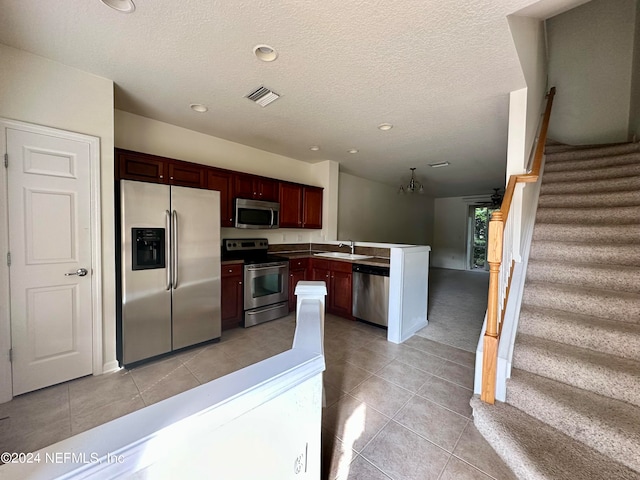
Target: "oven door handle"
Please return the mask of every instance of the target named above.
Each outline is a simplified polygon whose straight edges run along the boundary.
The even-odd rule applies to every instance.
[[[271,269],[284,269],[288,266],[286,265],[274,265],[270,266],[258,267],[248,266],[246,267],[248,271],[255,271]]]
[[[279,309],[283,307],[282,303],[286,303],[284,302],[278,304],[265,307],[251,310],[252,311],[245,311],[245,314],[250,316],[255,315],[269,311]]]

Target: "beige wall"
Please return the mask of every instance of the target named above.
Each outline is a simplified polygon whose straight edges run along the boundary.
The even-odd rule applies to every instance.
[[[527,85],[525,109],[520,119],[524,119],[524,126],[519,131],[519,139],[512,138],[512,128],[511,121],[516,119],[510,119],[509,154],[507,164],[507,170],[508,174],[524,172],[534,143],[541,115],[545,105],[544,99],[547,87],[546,50],[544,28],[544,22],[537,19],[512,15],[508,17],[509,24],[513,39],[518,55],[523,74]],[[518,147],[514,152],[512,142],[518,143]]]
[[[433,224],[433,198],[425,195],[398,195],[395,187],[367,180],[350,174],[340,173],[339,183],[338,240],[351,239],[355,241],[402,243],[421,245],[430,245],[432,240]]]
[[[322,241],[335,239],[337,219],[337,174],[338,166],[335,162],[327,161],[311,164],[165,123],[122,111],[115,110],[115,143],[116,147],[238,171],[323,187],[323,230],[288,229],[251,231],[223,228],[221,234],[222,238],[245,237],[258,237],[268,238],[271,243]]]
[[[574,144],[618,142],[627,140],[630,114],[631,78],[634,26],[635,20],[635,0],[592,0],[592,1],[548,20],[547,25],[549,60],[549,84],[558,87],[550,124],[549,137],[560,142]]]
[[[434,208],[434,231],[431,258],[431,265],[434,267],[465,270],[467,266],[467,228],[469,212],[469,204],[461,197],[448,197],[446,198],[436,198]]]
[[[114,144],[113,121],[113,82],[109,80],[0,44],[0,62],[2,70],[0,78],[0,117],[12,119],[94,136],[100,138],[102,233],[103,311],[104,364],[115,360],[115,277],[114,254],[113,148]],[[8,319],[0,318],[0,323],[7,323]]]

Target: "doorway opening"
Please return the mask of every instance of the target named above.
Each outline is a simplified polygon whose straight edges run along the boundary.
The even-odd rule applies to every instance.
[[[467,270],[481,270],[488,271],[489,267],[487,261],[487,249],[489,222],[493,212],[499,209],[498,207],[474,205],[469,207],[468,247],[467,264]]]

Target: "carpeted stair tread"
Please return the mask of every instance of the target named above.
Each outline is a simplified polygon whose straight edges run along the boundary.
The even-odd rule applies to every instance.
[[[531,244],[530,258],[558,262],[578,260],[584,263],[590,263],[637,266],[640,266],[640,237],[634,243],[622,244],[616,244],[580,242],[553,241],[551,240],[537,240]]]
[[[633,360],[640,361],[640,325],[632,323],[609,320],[604,318],[530,305],[522,305],[518,326],[518,332],[524,334],[601,352]]]
[[[549,308],[586,315],[590,315],[612,320],[623,321],[629,323],[640,324],[640,294],[599,289],[570,285],[545,282],[527,282],[523,297],[523,304]]]
[[[634,205],[632,206],[579,208],[557,207],[539,207],[536,216],[536,222],[547,223],[579,223],[583,224],[587,223],[602,224],[640,224],[640,205]]]
[[[640,151],[640,143],[622,143],[620,144],[598,145],[590,145],[570,146],[566,145],[560,146],[552,146],[550,145],[545,148],[545,162],[552,162],[579,159],[583,159],[607,156],[613,156]]]
[[[539,223],[534,226],[533,239],[534,242],[546,240],[551,240],[565,242],[585,243],[620,244],[635,243],[640,244],[640,225],[589,225],[567,224],[543,224]]]
[[[614,178],[598,179],[575,181],[541,183],[540,191],[541,195],[548,194],[581,193],[618,192],[618,191],[635,190],[640,189],[640,175],[633,175],[624,177]]]
[[[606,397],[517,369],[512,369],[511,377],[508,381],[509,388],[506,402],[527,414],[640,473],[640,424],[637,420],[640,416],[640,407],[624,402]]]
[[[566,435],[510,405],[498,402],[494,405],[485,404],[475,395],[470,402],[473,409],[474,424],[518,478],[528,480],[640,480],[640,474],[587,446],[580,442],[573,441]]]
[[[640,163],[640,152],[634,152],[620,155],[582,159],[561,161],[553,161],[553,157],[546,159],[544,173],[553,172],[599,168],[610,166],[616,166]]]
[[[558,182],[567,182],[610,179],[640,175],[640,163],[633,163],[635,164],[609,166],[580,170],[558,171],[544,172],[542,180],[542,184]]]
[[[580,286],[590,288],[601,288],[607,290],[613,290],[629,292],[640,294],[640,267],[636,266],[586,263],[582,262],[577,258],[561,263],[534,258],[530,260],[527,269],[527,280],[540,283],[544,282],[557,283]]]
[[[640,405],[640,362],[595,351],[524,334],[518,332],[516,340],[512,362],[513,367],[552,379],[576,387],[636,405]]]
[[[581,208],[635,206],[640,206],[640,190],[632,190],[628,191],[593,193],[545,194],[539,197],[538,207],[577,207]]]

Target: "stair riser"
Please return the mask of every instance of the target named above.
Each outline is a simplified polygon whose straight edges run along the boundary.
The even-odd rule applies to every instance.
[[[561,161],[546,160],[544,169],[545,173],[552,172],[583,170],[598,168],[603,168],[611,166],[615,166],[628,165],[637,163],[640,164],[640,153],[632,153],[634,154],[620,155],[616,156],[577,160]]]
[[[578,347],[585,348],[633,360],[640,361],[640,325],[626,324],[621,326],[631,328],[607,329],[605,324],[594,325],[594,323],[580,323],[576,321],[569,321],[560,317],[551,317],[539,316],[522,312],[518,324],[518,332]]]
[[[569,182],[591,180],[600,180],[635,176],[640,175],[640,164],[616,166],[597,169],[583,170],[576,170],[556,172],[545,172],[543,176],[542,183]]]
[[[615,267],[607,268],[593,268],[588,265],[583,266],[543,263],[531,259],[527,269],[527,280],[540,283],[546,282],[579,286],[590,288],[601,288],[607,290],[627,291],[633,293],[640,293],[640,267],[632,271]]]
[[[577,411],[571,406],[536,388],[536,385],[514,379],[514,381],[509,381],[509,392],[506,402],[542,422],[629,467],[640,471],[640,457],[638,457],[638,445],[634,440],[632,430],[625,432],[615,427],[596,422],[589,416]]]
[[[571,262],[578,260],[583,263],[590,263],[620,265],[636,266],[640,266],[640,249],[638,244],[613,245],[599,244],[565,244],[560,242],[542,241],[536,241],[531,244],[530,258],[548,261]]]
[[[606,319],[636,324],[640,322],[640,295],[633,300],[625,299],[615,296],[607,296],[606,292],[596,295],[581,291],[571,291],[555,292],[553,288],[545,288],[535,284],[528,284],[525,288],[523,299],[523,304],[544,308],[548,308],[585,315],[590,315]]]
[[[640,191],[626,191],[624,192],[616,192],[596,194],[575,194],[553,195],[548,194],[539,196],[538,208],[555,207],[573,208],[571,207],[590,208],[640,206]]]
[[[544,183],[544,174],[541,186],[541,195],[548,194],[598,193],[628,191],[634,191],[640,189],[640,176],[632,176],[621,178],[598,180],[548,183]]]
[[[548,351],[529,345],[516,343],[512,363],[514,367],[579,388],[612,398],[628,402],[640,407],[640,377],[629,373],[616,371],[601,365],[597,367],[586,363],[574,363],[572,358],[558,358],[552,355]]]
[[[620,224],[640,224],[640,206],[627,206],[625,207],[599,208],[583,209],[585,208],[538,208],[536,216],[536,222],[543,223],[560,223],[565,224],[578,223],[580,224],[591,223],[603,225]]]
[[[533,242],[545,241],[598,243],[610,245],[615,244],[623,244],[640,243],[640,225],[618,226],[592,226],[569,224],[538,224],[534,226]]]
[[[640,144],[636,143],[625,143],[616,145],[601,147],[581,148],[562,145],[556,146],[549,145],[545,148],[546,156],[546,161],[562,161],[578,159],[583,159],[600,157],[626,154],[640,151]]]

